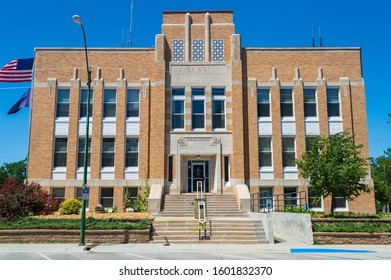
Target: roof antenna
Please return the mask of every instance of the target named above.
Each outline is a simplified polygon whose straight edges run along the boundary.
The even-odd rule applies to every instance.
[[[320,23],[319,25],[319,37],[320,47],[323,47],[323,41],[321,33]]]
[[[314,30],[314,26],[312,23],[312,47],[315,47],[315,43]]]
[[[130,29],[129,36],[130,34],[129,43],[131,49],[132,47],[132,29],[133,13],[133,0],[131,0],[130,16]]]

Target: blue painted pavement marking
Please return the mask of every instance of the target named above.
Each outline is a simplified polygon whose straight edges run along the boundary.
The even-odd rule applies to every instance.
[[[299,254],[302,253],[377,253],[377,251],[369,250],[365,250],[345,249],[325,248],[290,248],[290,252],[293,253]]]

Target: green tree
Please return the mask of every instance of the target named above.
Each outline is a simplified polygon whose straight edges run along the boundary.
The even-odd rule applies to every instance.
[[[26,159],[16,162],[8,163],[4,163],[0,168],[0,184],[2,184],[3,183],[5,178],[15,178],[19,183],[23,183],[26,178],[27,158],[24,158]]]
[[[309,184],[316,197],[324,197],[331,196],[332,205],[331,206],[331,211],[333,214],[334,206],[334,196],[343,197],[348,200],[352,200],[363,192],[370,192],[369,187],[363,181],[367,175],[367,160],[359,156],[362,145],[355,145],[353,136],[346,132],[336,134],[325,137],[318,137],[313,139],[310,151],[306,153],[297,161],[297,165],[303,177],[308,179]]]
[[[381,203],[383,213],[384,212],[390,212],[391,196],[391,150],[389,147],[384,153],[384,155],[376,158],[371,158],[371,175],[374,181],[375,189],[375,197],[377,201]]]

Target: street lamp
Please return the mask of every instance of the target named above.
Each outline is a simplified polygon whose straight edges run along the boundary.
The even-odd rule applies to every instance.
[[[85,231],[86,209],[86,198],[84,195],[89,193],[87,183],[87,165],[88,153],[89,131],[89,113],[90,109],[91,87],[91,71],[89,67],[87,49],[86,36],[85,32],[80,16],[74,15],[72,18],[74,22],[80,26],[82,30],[84,39],[85,56],[86,60],[87,72],[87,79],[88,93],[87,97],[86,116],[86,131],[84,147],[84,162],[82,190],[83,199],[82,200],[82,209],[80,227],[80,241],[79,245],[84,247],[85,243]]]

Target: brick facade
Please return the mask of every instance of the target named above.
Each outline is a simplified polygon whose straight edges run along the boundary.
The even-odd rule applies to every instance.
[[[236,34],[232,11],[198,12],[164,12],[163,17],[162,34],[157,34],[155,48],[146,49],[110,48],[100,49],[90,48],[88,52],[89,64],[92,70],[93,114],[90,124],[91,138],[91,165],[89,171],[90,203],[92,207],[102,201],[102,188],[113,188],[113,196],[107,198],[112,205],[122,209],[124,188],[130,187],[137,188],[143,186],[146,180],[151,184],[164,184],[166,193],[185,193],[193,190],[192,185],[197,176],[194,167],[202,165],[202,176],[209,179],[209,191],[216,194],[231,192],[236,184],[247,184],[253,194],[258,192],[260,187],[273,187],[274,194],[284,194],[284,188],[291,187],[306,191],[306,184],[294,167],[288,171],[283,166],[282,136],[294,137],[295,156],[299,157],[306,149],[306,136],[325,135],[344,130],[353,131],[357,144],[363,144],[362,157],[369,157],[365,101],[365,92],[361,66],[361,49],[355,48],[242,48],[240,35]],[[28,172],[29,181],[36,181],[49,190],[52,186],[66,188],[65,197],[76,196],[76,187],[81,187],[81,171],[77,167],[79,138],[84,136],[85,119],[79,118],[80,104],[80,90],[87,88],[84,49],[59,49],[37,48],[35,56],[34,91],[32,109]],[[271,167],[267,174],[260,170],[258,139],[261,135],[271,137]],[[264,123],[257,117],[257,88],[268,88],[270,92],[270,118]],[[348,211],[366,213],[376,212],[373,191],[348,203]],[[317,117],[310,122],[305,118],[303,91],[309,87],[316,89]],[[332,120],[328,118],[326,91],[328,87],[339,88],[340,117]],[[293,116],[289,123],[281,117],[280,88],[292,88]],[[103,118],[105,88],[116,88],[116,115],[111,122]],[[62,119],[56,118],[57,88],[69,88],[69,116]],[[54,144],[57,138],[67,138],[66,166],[59,168],[53,165],[56,155]],[[102,167],[103,138],[115,138],[113,167]],[[138,166],[127,166],[126,138],[138,138]],[[138,116],[127,116],[127,89],[139,89]],[[224,128],[213,129],[212,124],[219,117],[214,115],[214,100],[224,100]],[[193,129],[196,110],[193,100],[204,100],[204,126],[200,129]],[[171,88],[184,88],[183,107],[174,108]],[[171,128],[173,109],[183,112],[182,129]],[[203,48],[194,49],[204,57],[204,61],[194,61],[193,40],[202,40]],[[174,39],[183,42],[183,50],[178,50],[179,61],[173,61]],[[225,182],[224,169],[224,156],[229,156],[229,181]],[[205,95],[200,99],[191,95],[194,87],[204,89]],[[214,99],[212,88],[225,88],[224,96]],[[323,201],[323,211],[329,211],[329,202],[326,197]],[[168,170],[168,159],[171,155],[173,160],[172,171]],[[169,182],[168,173],[172,174],[173,180]],[[372,186],[372,179],[367,182]]]

